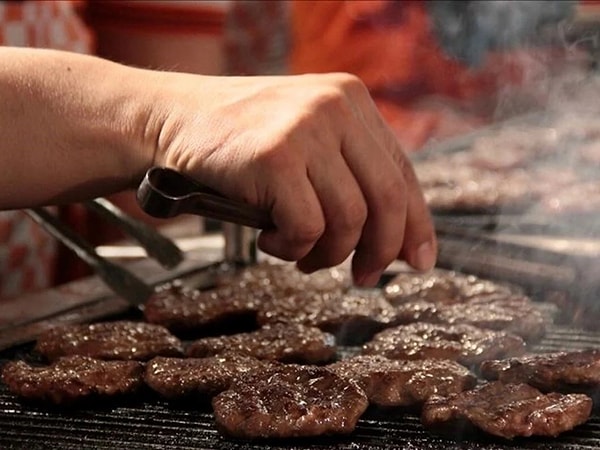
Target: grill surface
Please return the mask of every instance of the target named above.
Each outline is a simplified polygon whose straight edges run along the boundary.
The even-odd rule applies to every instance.
[[[495,439],[473,440],[457,442],[438,437],[423,429],[416,414],[374,411],[369,410],[359,422],[356,430],[350,437],[268,442],[245,442],[226,439],[216,430],[209,405],[174,405],[160,400],[149,394],[142,398],[121,401],[113,404],[72,410],[52,409],[21,402],[7,391],[3,384],[0,388],[0,448],[5,449],[191,449],[257,450],[262,449],[368,449],[530,449],[575,450],[600,448],[600,414],[596,413],[588,423],[555,439],[518,439],[508,442]],[[546,338],[531,350],[539,352],[600,348],[600,334],[557,326],[550,328]],[[26,346],[0,354],[0,361],[29,356],[30,346]],[[353,353],[353,348],[343,348],[341,354]]]

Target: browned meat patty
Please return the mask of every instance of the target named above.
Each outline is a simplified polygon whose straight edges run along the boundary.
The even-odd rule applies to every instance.
[[[524,342],[520,337],[502,331],[486,330],[468,325],[455,325],[420,323],[416,323],[387,329],[379,333],[369,342],[362,347],[362,354],[379,354],[391,359],[405,359],[410,360],[436,358],[453,360],[468,366],[472,366],[490,358],[490,355],[515,355],[523,353],[525,346]]]
[[[559,190],[555,190],[549,193],[542,199],[538,208],[540,212],[551,214],[593,213],[600,211],[600,181],[595,180],[576,183]]]
[[[416,321],[455,324],[468,324],[483,328],[507,331],[518,335],[529,341],[536,341],[545,334],[546,326],[549,321],[528,297],[522,295],[517,287],[497,283],[470,275],[437,269],[427,274],[419,274],[408,272],[399,274],[384,287],[385,296],[397,309],[397,323],[410,323]]]
[[[164,397],[171,399],[192,397],[211,397],[229,388],[234,378],[242,374],[265,367],[270,363],[259,360],[255,358],[236,354],[225,354],[206,358],[178,358],[156,357],[147,363],[144,378],[147,385]]]
[[[350,272],[347,268],[338,267],[323,269],[310,274],[306,274],[298,270],[294,264],[262,262],[246,268],[240,272],[229,276],[223,276],[218,280],[219,285],[228,286],[237,285],[247,290],[258,291],[269,291],[279,296],[306,291],[329,292],[339,292],[347,290],[352,283]]]
[[[242,289],[236,286],[225,287],[203,291],[185,289],[179,286],[171,286],[155,293],[146,303],[144,307],[144,316],[148,322],[161,325],[176,333],[189,333],[198,332],[225,327],[231,327],[232,323],[239,320],[254,323],[257,310],[265,295],[264,291],[254,291]]]
[[[53,328],[39,337],[34,349],[50,360],[54,360],[62,356],[73,355],[83,355],[106,360],[148,360],[155,356],[178,356],[182,354],[183,350],[181,342],[162,326],[139,322],[120,321],[80,325],[66,325]]]
[[[212,402],[217,426],[225,434],[241,438],[282,438],[316,436],[334,434],[350,434],[354,429],[357,421],[368,406],[368,400],[362,389],[355,383],[340,377],[326,368],[310,366],[282,365],[277,368],[253,372],[235,381],[230,388],[214,397]]]
[[[473,143],[468,153],[471,166],[492,170],[507,170],[527,166],[538,158],[556,153],[559,147],[559,136],[554,128],[529,126],[525,127],[510,127],[489,135],[478,137]],[[501,152],[496,150],[502,148]]]
[[[342,377],[356,381],[364,390],[371,404],[382,406],[409,406],[420,405],[432,395],[437,394],[443,396],[469,389],[475,386],[477,379],[468,369],[454,361],[439,359],[433,359],[416,361],[402,360],[392,360],[380,355],[360,355],[326,366]]]
[[[143,375],[144,367],[142,363],[135,361],[105,361],[77,355],[61,358],[49,366],[39,367],[33,367],[23,361],[10,361],[4,367],[2,374],[2,379],[12,393],[27,399],[38,400],[59,404],[67,404],[90,397],[104,397],[115,396],[134,392],[143,385]]]
[[[285,323],[298,323],[319,328],[335,335],[339,342],[345,344],[352,344],[364,341],[369,338],[377,331],[396,322],[396,310],[379,292],[351,293],[340,294],[336,293],[327,293],[305,292],[281,298],[274,299],[259,312],[257,319],[260,324]]]
[[[483,361],[480,369],[482,376],[490,380],[499,380],[505,383],[527,383],[545,392],[558,392],[569,393],[578,392],[592,394],[596,393],[600,388],[600,350],[584,350],[586,351],[562,352],[528,355],[502,360]]]
[[[328,292],[339,294],[349,286],[351,278],[348,271],[340,268],[325,269],[309,275],[301,272],[292,264],[279,264],[261,263],[234,274],[222,275],[218,282],[220,286],[214,289],[203,291],[188,289],[174,285],[158,291],[146,302],[144,312],[145,318],[148,322],[162,325],[177,333],[189,333],[198,332],[205,335],[213,333],[220,328],[226,327],[230,329],[239,322],[239,328],[248,328],[247,323],[255,325],[257,310],[267,309],[272,302],[298,293],[311,292],[323,293]]]
[[[232,352],[267,360],[277,360],[287,362],[310,363],[322,363],[330,360],[335,356],[336,350],[335,339],[333,335],[324,332],[317,328],[296,324],[274,324],[265,326],[257,331],[197,340],[190,344],[187,350],[188,356],[197,357],[205,357],[227,352]]]
[[[543,315],[535,305],[525,297],[515,296],[499,298],[491,296],[475,299],[466,303],[459,303],[439,307],[432,321],[445,324],[467,324],[491,330],[504,331],[518,335],[530,342],[535,342],[544,336],[549,319]]]
[[[519,290],[515,287],[498,283],[467,274],[439,269],[436,269],[427,273],[403,272],[398,274],[384,286],[384,292],[387,299],[394,305],[398,305],[408,301],[423,300],[439,305],[451,304],[466,302],[476,297],[494,295],[512,295]]]
[[[527,171],[517,168],[500,172],[491,170],[468,166],[468,155],[458,155],[450,159],[445,155],[441,157],[434,157],[429,160],[415,163],[415,170],[424,194],[426,202],[432,209],[442,211],[475,211],[494,210],[500,208],[504,210],[520,210],[529,205],[540,196],[532,188],[533,183]]]
[[[526,384],[505,384],[498,382],[492,382],[478,387],[470,391],[466,391],[445,397],[434,395],[424,404],[421,419],[424,426],[431,431],[455,435],[459,432],[463,433],[471,428],[481,430],[487,433],[509,439],[519,436],[556,436],[585,422],[590,416],[593,401],[584,394],[570,394],[566,395],[557,393],[545,394]]]

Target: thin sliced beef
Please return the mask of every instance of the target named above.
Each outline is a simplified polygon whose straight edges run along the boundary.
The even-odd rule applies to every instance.
[[[336,350],[335,339],[333,335],[324,332],[317,328],[296,324],[275,324],[265,326],[257,331],[197,340],[190,344],[187,350],[188,356],[197,357],[203,357],[215,355],[225,352],[232,352],[267,360],[277,360],[286,362],[310,363],[315,364],[329,361],[335,356]]]
[[[23,361],[10,361],[3,368],[2,379],[12,393],[21,397],[32,400],[36,400],[58,404],[68,404],[88,398],[111,397],[136,392],[143,384],[143,375],[144,367],[142,363],[135,361],[106,361],[78,355],[60,358],[49,366],[32,366]]]
[[[217,426],[225,434],[240,438],[283,438],[317,436],[335,434],[350,434],[354,429],[357,421],[368,406],[368,400],[362,389],[355,383],[340,377],[328,369],[310,366],[282,365],[275,369],[267,369],[252,373],[235,381],[230,388],[214,397],[212,402]]]
[[[229,388],[232,382],[236,377],[248,372],[266,367],[270,363],[259,360],[255,358],[236,354],[224,354],[205,358],[178,358],[156,357],[147,363],[144,378],[147,385],[162,396],[169,399],[182,399],[192,397],[211,397]]]
[[[415,361],[405,360],[392,360],[380,355],[360,355],[331,364],[327,367],[342,377],[355,381],[363,388],[368,397],[371,404],[382,406],[421,406],[432,394],[447,395],[469,389],[475,386],[477,379],[468,369],[454,361],[439,359],[432,359]]]
[[[504,384],[499,381],[478,386],[474,389],[445,397],[434,395],[424,404],[421,419],[424,426],[431,431],[466,438],[465,434],[478,429],[489,434],[509,439],[519,436],[556,436],[587,421],[591,412],[592,400],[584,394],[570,394],[566,395],[557,393],[543,394],[535,388],[525,384]]]
[[[51,361],[63,356],[72,355],[83,355],[106,360],[147,360],[157,356],[180,356],[183,352],[182,343],[165,328],[161,326],[142,322],[120,321],[104,322],[94,324],[58,326],[45,333],[38,338],[35,349]]]
[[[410,360],[436,358],[453,360],[468,366],[473,366],[487,359],[494,359],[489,355],[501,355],[505,356],[523,354],[525,346],[524,341],[519,337],[506,332],[481,329],[470,325],[453,325],[422,323],[416,323],[387,329],[379,333],[369,342],[363,345],[362,354],[382,355],[391,359],[405,359]]]

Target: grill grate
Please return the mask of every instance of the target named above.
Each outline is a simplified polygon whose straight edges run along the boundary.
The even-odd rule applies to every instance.
[[[584,425],[555,439],[518,439],[508,442],[491,439],[455,442],[433,435],[423,429],[417,415],[394,413],[369,410],[359,422],[356,431],[349,437],[270,442],[243,442],[226,439],[217,432],[209,405],[200,405],[196,407],[169,404],[151,395],[117,404],[71,410],[51,409],[18,401],[2,384],[0,388],[0,449],[95,449],[217,449],[236,450],[317,449],[364,450],[395,449],[456,450],[460,449],[487,450],[517,449],[580,450],[600,448],[600,415],[596,414]],[[600,348],[600,333],[554,326],[549,329],[547,336],[531,350],[538,352]],[[0,355],[0,361],[28,355],[30,347],[25,346]],[[349,354],[353,349],[345,348],[342,353]]]

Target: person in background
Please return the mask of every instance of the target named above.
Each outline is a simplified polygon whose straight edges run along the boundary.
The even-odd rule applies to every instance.
[[[437,140],[469,131],[506,114],[512,114],[543,104],[547,94],[545,78],[564,65],[570,55],[563,46],[533,45],[527,44],[544,44],[542,36],[572,15],[575,1],[409,1],[383,0],[323,1],[300,0],[290,2],[291,48],[289,65],[291,73],[312,73],[341,71],[355,74],[366,84],[384,118],[388,122],[407,151],[419,150],[430,140]]]

